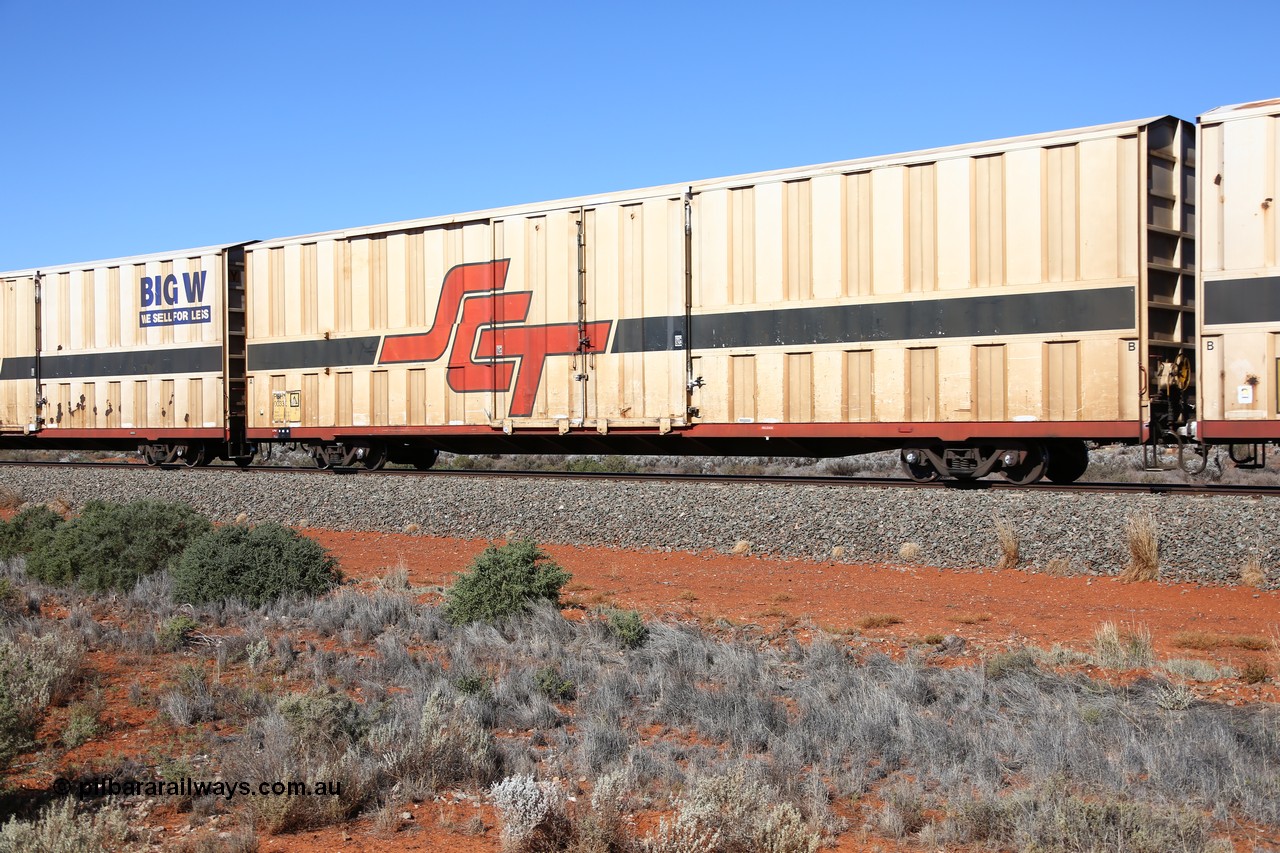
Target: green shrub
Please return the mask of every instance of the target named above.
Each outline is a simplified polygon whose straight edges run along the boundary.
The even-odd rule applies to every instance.
[[[547,666],[536,671],[534,675],[534,682],[539,692],[550,699],[560,701],[568,701],[576,698],[576,686],[573,681],[564,677],[555,667]]]
[[[100,730],[97,714],[93,707],[85,703],[79,703],[71,707],[71,712],[66,725],[61,734],[61,741],[67,748],[75,748],[91,740],[99,734]]]
[[[454,689],[461,694],[471,696],[485,696],[491,693],[490,685],[482,675],[471,673],[464,673],[455,677],[453,681]]]
[[[629,649],[635,649],[644,645],[648,638],[649,631],[638,611],[634,610],[613,610],[608,614],[607,623],[610,634],[614,636],[623,647]]]
[[[542,600],[558,603],[560,591],[571,577],[529,538],[498,546],[490,545],[474,560],[467,571],[458,575],[454,585],[447,590],[444,611],[446,618],[454,625],[478,621],[493,621],[523,611],[532,602]]]
[[[184,646],[191,633],[199,627],[199,623],[186,614],[179,614],[163,622],[156,632],[157,645],[164,651],[172,652],[177,651]]]
[[[36,534],[26,567],[28,574],[48,583],[64,585],[76,584],[86,591],[129,590],[140,579],[166,567],[191,540],[211,529],[210,522],[190,507],[182,504],[146,501],[119,505],[91,500],[80,515],[56,527]]]
[[[0,522],[0,558],[9,558],[22,554],[27,554],[32,550],[42,531],[52,531],[64,523],[62,516],[42,504],[32,504],[25,507],[8,522]]]
[[[1036,669],[1036,659],[1034,654],[1030,649],[1022,648],[1006,652],[998,653],[985,661],[984,670],[986,678],[993,680],[999,679],[1014,673]]]
[[[341,582],[341,576],[334,558],[318,543],[277,523],[265,523],[254,527],[230,525],[210,531],[191,542],[173,565],[174,597],[177,601],[196,604],[235,598],[255,606],[293,594],[320,595]]]
[[[303,744],[322,745],[339,748],[358,741],[364,734],[365,724],[362,718],[359,705],[345,694],[332,692],[313,691],[305,694],[294,694],[281,698],[276,705],[276,710],[289,724],[298,741]]]

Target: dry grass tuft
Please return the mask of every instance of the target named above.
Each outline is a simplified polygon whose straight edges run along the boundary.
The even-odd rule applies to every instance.
[[[1218,635],[1203,631],[1184,631],[1176,634],[1171,638],[1171,644],[1178,648],[1208,651],[1223,647],[1231,647],[1253,651],[1263,651],[1272,648],[1272,642],[1267,638],[1256,635]]]
[[[751,543],[746,540],[738,540],[733,547],[731,551],[732,555],[740,555],[748,553],[751,549]]]
[[[996,517],[995,522],[995,528],[1001,555],[996,567],[1000,569],[1012,569],[1018,567],[1020,560],[1020,543],[1014,526],[1007,519]]]
[[[844,546],[836,545],[831,550],[831,557],[834,559],[839,559],[844,557],[846,550]]]
[[[918,557],[921,552],[921,548],[919,544],[912,542],[906,542],[901,545],[899,549],[899,557],[905,560],[913,560]]]
[[[377,579],[377,583],[381,588],[391,591],[406,591],[410,588],[408,567],[403,558],[393,567],[388,567],[381,577]]]
[[[1051,576],[1060,577],[1064,577],[1069,576],[1073,573],[1071,567],[1071,562],[1068,558],[1056,557],[1049,560],[1044,571]]]
[[[1130,561],[1121,574],[1120,579],[1125,583],[1157,580],[1159,576],[1159,552],[1158,529],[1155,517],[1148,512],[1130,518],[1126,526],[1126,537],[1130,555]]]
[[[47,502],[46,505],[49,509],[65,518],[69,516],[73,509],[73,505],[71,501],[65,497],[59,496]]]
[[[248,522],[249,517],[247,513],[242,511],[243,512],[238,513],[234,520],[234,524],[244,524]]]
[[[890,614],[871,614],[856,621],[856,625],[860,628],[865,629],[882,628],[902,623],[903,619],[898,616]]]
[[[1203,631],[1184,631],[1174,634],[1170,641],[1173,646],[1179,648],[1205,651],[1214,649],[1223,644],[1223,638]]]
[[[1259,588],[1265,585],[1267,579],[1265,571],[1262,566],[1260,557],[1256,554],[1250,556],[1240,569],[1240,583],[1245,586]]]
[[[953,621],[962,624],[976,624],[988,621],[992,618],[991,614],[983,612],[981,613],[962,613],[952,617]]]
[[[415,522],[410,522],[403,526],[403,532],[410,534],[415,533],[421,530],[421,525]]]
[[[1108,621],[1102,624],[1094,635],[1095,655],[1101,666],[1116,669],[1133,669],[1153,666],[1155,659],[1150,631],[1145,625],[1134,623],[1122,629],[1113,622]]]
[[[1256,635],[1235,635],[1230,638],[1230,644],[1237,648],[1254,651],[1263,651],[1271,648],[1271,643],[1267,638]]]
[[[1259,661],[1250,661],[1243,666],[1240,672],[1240,678],[1244,683],[1252,685],[1261,683],[1267,680],[1270,675],[1270,672],[1266,664]]]
[[[698,600],[698,596],[691,590],[686,589],[679,594],[678,598],[683,601],[692,602]]]
[[[945,639],[944,635],[937,633],[932,633],[917,637],[912,638],[908,641],[914,645],[941,645]]]
[[[16,510],[22,505],[23,501],[21,493],[17,490],[11,487],[5,486],[0,486],[0,510]]]

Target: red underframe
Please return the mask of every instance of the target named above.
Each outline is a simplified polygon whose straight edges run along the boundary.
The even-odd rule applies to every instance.
[[[1202,441],[1219,442],[1230,440],[1267,441],[1280,440],[1280,420],[1232,421],[1219,420],[1207,421],[1198,422],[1198,436]]]
[[[31,435],[36,438],[43,437],[52,439],[63,438],[89,439],[100,438],[135,438],[141,440],[178,440],[191,438],[212,439],[224,439],[226,435],[224,428],[200,428],[196,429],[174,428],[155,429],[147,428],[98,429],[84,428],[65,428],[47,427]]]
[[[986,439],[1066,438],[1092,440],[1138,441],[1144,439],[1145,431],[1137,421],[1083,421],[1079,422],[883,423],[827,423],[805,424],[768,423],[737,424],[707,423],[672,428],[672,435],[683,435],[693,438],[763,438],[888,439],[905,442],[912,440],[958,442]],[[424,437],[443,436],[479,436],[500,434],[500,430],[484,425],[435,425],[431,426],[325,427],[293,427],[287,440],[332,440],[346,436]],[[517,419],[513,424],[516,433],[532,435],[558,435],[556,427],[523,427]],[[656,427],[610,427],[609,434],[656,435]],[[247,430],[247,438],[257,440],[276,440],[276,429],[255,428]],[[596,434],[595,426],[575,427],[568,434]]]

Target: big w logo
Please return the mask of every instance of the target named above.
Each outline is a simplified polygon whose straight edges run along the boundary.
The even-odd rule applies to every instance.
[[[594,343],[606,344],[613,321],[587,322],[580,337],[578,323],[525,325],[532,299],[530,291],[503,292],[511,260],[503,260],[455,266],[446,274],[432,327],[425,333],[385,336],[379,364],[437,361],[449,350],[448,385],[455,392],[511,392],[510,417],[529,417],[532,412],[547,357],[598,351]]]

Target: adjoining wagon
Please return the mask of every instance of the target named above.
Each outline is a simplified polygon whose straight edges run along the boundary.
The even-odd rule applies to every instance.
[[[152,462],[182,462],[196,466],[218,456],[247,463],[253,454],[243,437],[244,339],[243,244],[226,244],[168,253],[96,261],[0,274],[0,446],[60,449],[137,449]]]
[[[1200,222],[1200,254],[1197,288],[1198,319],[1199,411],[1195,431],[1202,443],[1231,445],[1231,456],[1239,465],[1260,467],[1265,461],[1266,444],[1280,440],[1280,264],[1277,260],[1280,226],[1275,207],[1280,195],[1280,98],[1219,108],[1200,115],[1198,125]]]

